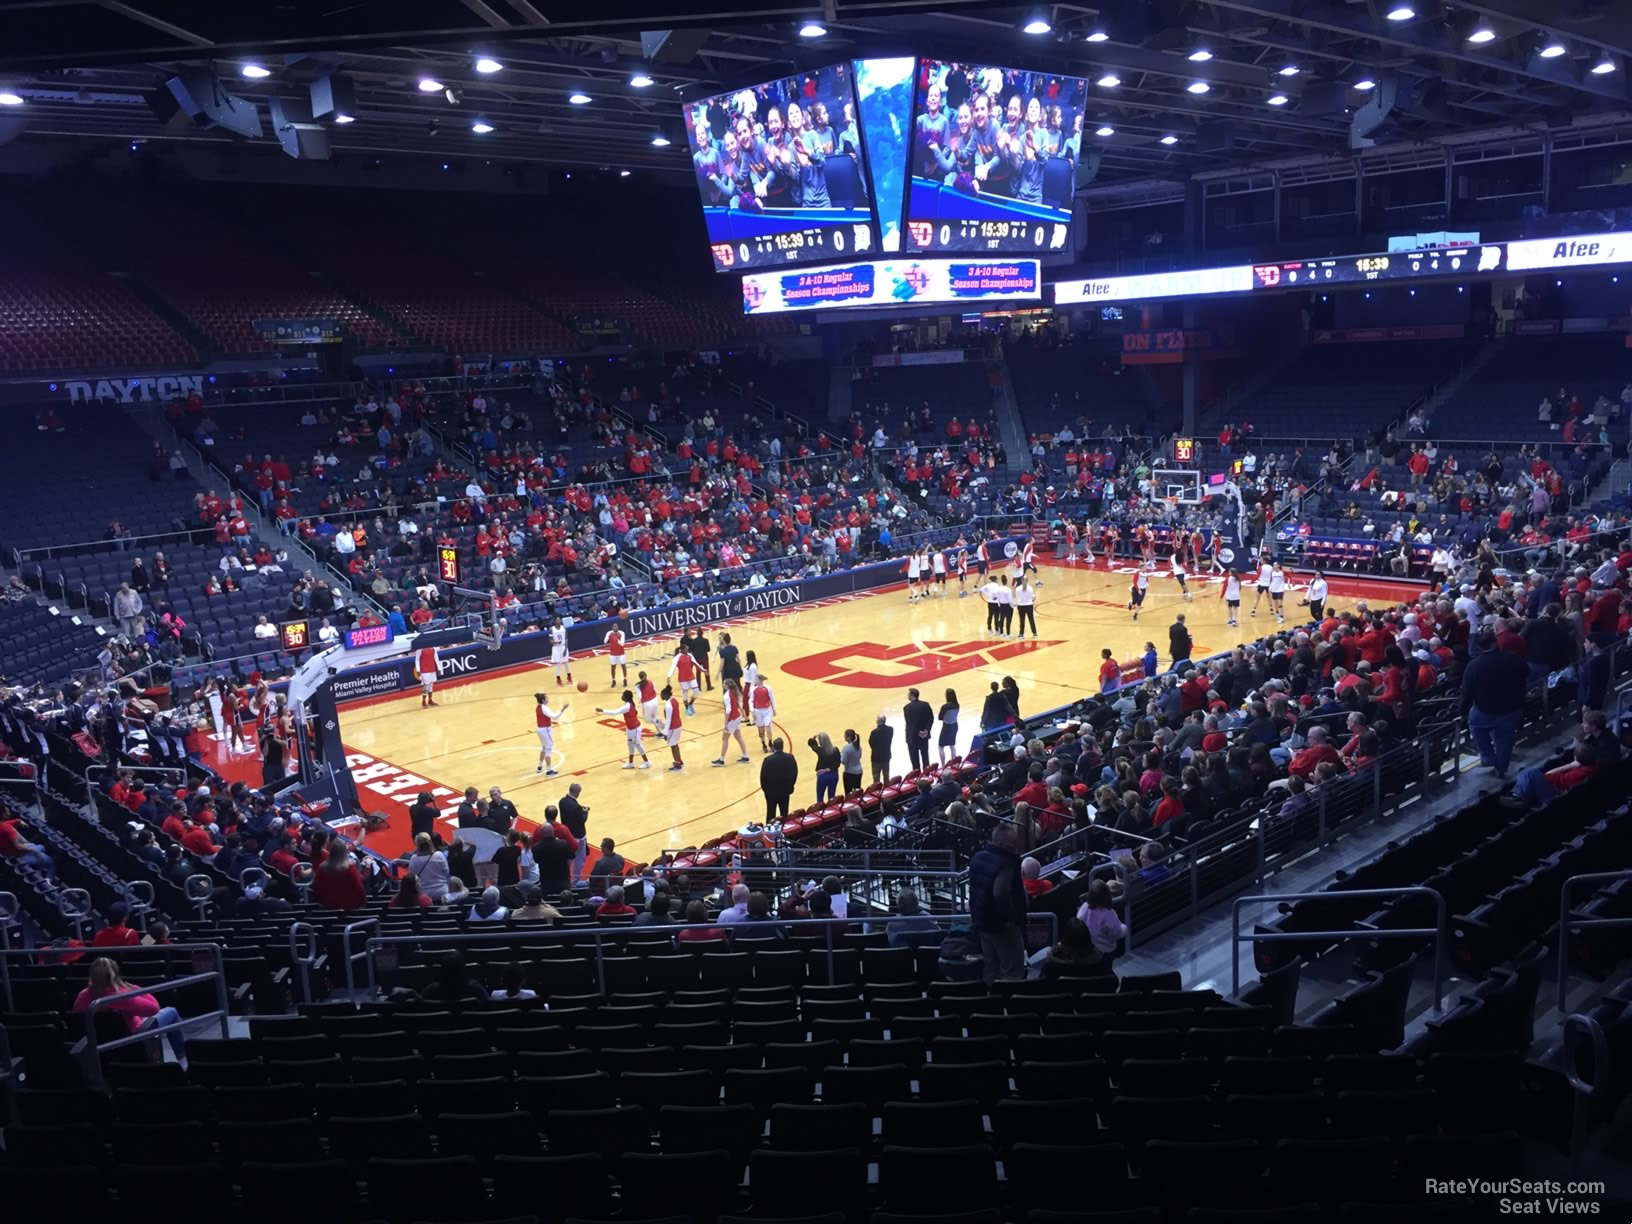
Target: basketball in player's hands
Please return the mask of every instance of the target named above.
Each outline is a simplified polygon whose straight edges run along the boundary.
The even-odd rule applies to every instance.
[[[579,681],[577,684],[577,690],[582,693],[588,691],[590,686],[587,681]]]

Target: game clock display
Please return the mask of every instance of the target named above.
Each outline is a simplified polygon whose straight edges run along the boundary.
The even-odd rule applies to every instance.
[[[394,641],[394,632],[388,623],[370,626],[349,628],[344,634],[344,645],[347,650],[385,645]]]
[[[1357,283],[1418,280],[1422,278],[1502,271],[1503,249],[1498,243],[1477,247],[1459,247],[1373,254],[1258,265],[1252,267],[1254,289],[1288,289]]]
[[[309,644],[309,623],[303,620],[283,624],[280,629],[283,652],[292,654],[305,650]]]
[[[717,271],[752,269],[780,263],[789,264],[870,253],[873,245],[873,231],[870,219],[847,226],[811,226],[798,230],[746,236],[734,243],[715,243],[711,249]]]
[[[457,584],[460,580],[460,560],[457,547],[449,545],[439,545],[438,550],[438,573],[442,581]]]

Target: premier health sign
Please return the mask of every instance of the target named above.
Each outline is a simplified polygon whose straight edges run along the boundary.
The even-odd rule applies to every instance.
[[[1038,299],[1041,295],[1041,267],[1036,259],[976,260],[901,259],[795,270],[750,273],[743,276],[743,306],[745,314],[766,314],[808,309],[883,306],[950,305],[981,301]]]

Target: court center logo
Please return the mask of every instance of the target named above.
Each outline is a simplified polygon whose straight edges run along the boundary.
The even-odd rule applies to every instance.
[[[933,683],[955,674],[1013,659],[1064,643],[1048,639],[1010,642],[971,641],[965,642],[933,641],[894,646],[865,642],[836,647],[784,663],[781,670],[803,679],[845,687],[869,689],[893,689]]]

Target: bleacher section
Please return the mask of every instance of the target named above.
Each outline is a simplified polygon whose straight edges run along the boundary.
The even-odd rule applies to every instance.
[[[121,280],[108,274],[51,216],[45,207],[10,194],[0,209],[0,229],[8,236],[8,255],[0,275],[0,369],[7,372],[61,370],[78,372],[110,369],[139,370],[162,366],[186,368],[198,359],[193,347]]]
[[[1600,395],[1619,408],[1624,387],[1632,381],[1632,357],[1620,336],[1587,335],[1549,338],[1522,337],[1506,341],[1499,352],[1433,413],[1429,428],[1439,438],[1551,443],[1565,442],[1564,429],[1571,398],[1578,398],[1585,412],[1591,412]],[[1611,425],[1611,439],[1624,442],[1628,425],[1625,409]],[[1544,397],[1553,400],[1552,424],[1538,419],[1538,409]],[[1575,441],[1597,440],[1597,430],[1581,427]]]
[[[1087,341],[1056,349],[1010,347],[1005,356],[1027,435],[1053,435],[1068,425],[1081,436],[1083,420],[1089,424],[1092,436],[1099,436],[1107,426],[1140,429],[1154,416],[1142,388],[1138,369],[1120,364],[1120,347],[1106,343]]]
[[[1333,426],[1314,422],[1342,422],[1342,434],[1355,438],[1393,422],[1437,384],[1452,376],[1477,350],[1473,342],[1437,340],[1308,345],[1292,362],[1254,395],[1234,407],[1209,414],[1202,422],[1202,433],[1215,434],[1226,421],[1250,421],[1260,437],[1296,439],[1331,435]]]
[[[936,438],[944,437],[945,426],[954,416],[961,421],[973,419],[984,427],[993,415],[994,400],[985,361],[965,361],[956,363],[862,368],[862,377],[853,384],[853,410],[860,412],[869,430],[877,419],[898,422],[905,413],[912,412],[915,424],[926,405],[932,414]]]
[[[25,599],[14,602],[0,602],[0,639],[4,644],[0,654],[0,670],[9,682],[29,684],[58,680],[73,672],[93,667],[104,639],[89,623],[75,623],[78,618]]]

